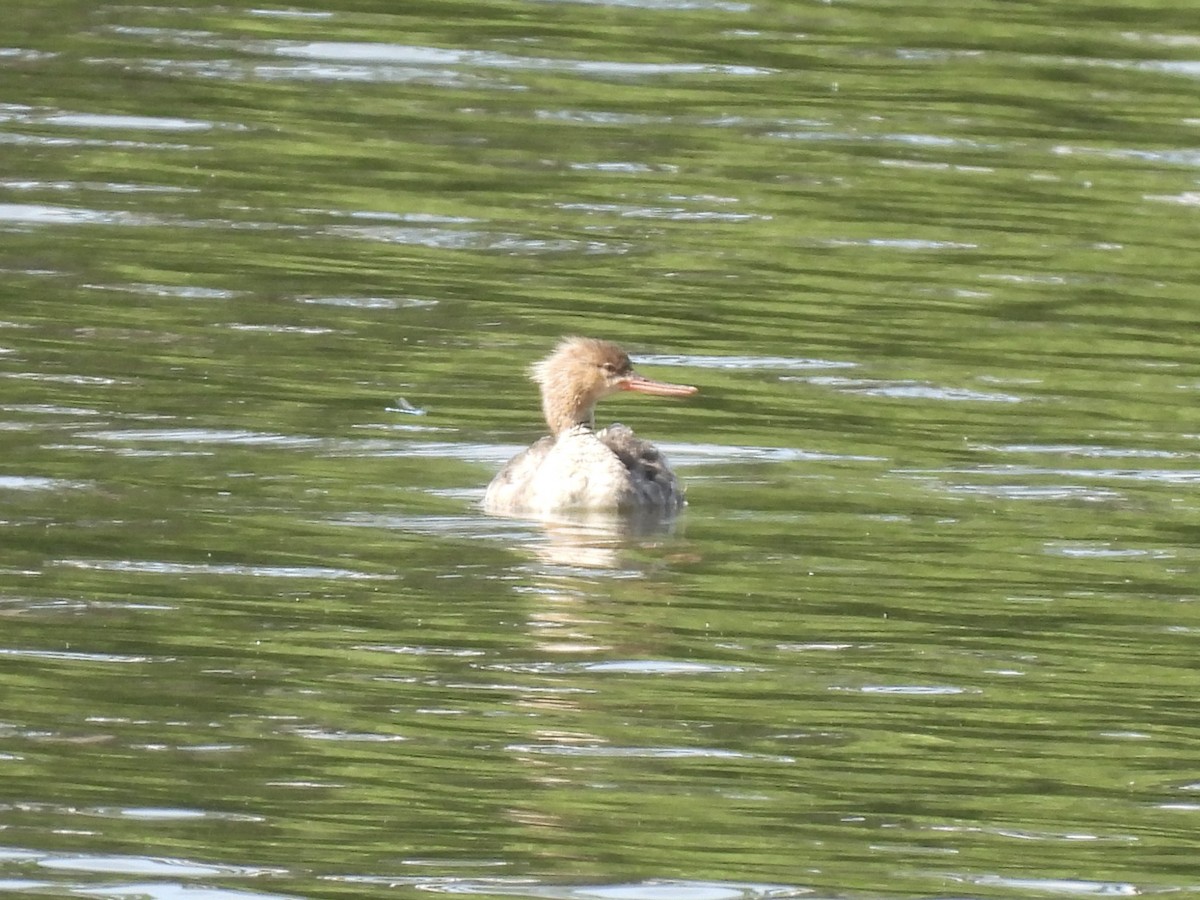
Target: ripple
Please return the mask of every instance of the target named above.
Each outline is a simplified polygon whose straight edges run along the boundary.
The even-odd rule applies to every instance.
[[[477,657],[485,655],[483,651],[464,648],[453,648],[401,645],[394,646],[386,645],[357,645],[352,649],[371,652],[382,652],[405,655],[424,656],[469,657]]]
[[[29,859],[42,869],[64,872],[84,872],[105,875],[121,875],[157,879],[152,882],[119,884],[104,886],[99,884],[73,885],[56,884],[50,887],[57,893],[120,898],[138,897],[142,900],[176,900],[182,896],[199,900],[298,900],[298,895],[287,895],[190,883],[196,879],[239,877],[248,878],[286,874],[285,870],[225,864],[209,864],[180,859],[140,856],[60,855],[39,854]]]
[[[292,436],[243,430],[221,430],[197,428],[178,428],[174,429],[150,429],[104,430],[83,432],[84,436],[99,440],[119,442],[175,442],[187,444],[258,445],[294,447],[310,447],[322,444],[321,439],[304,436]]]
[[[375,64],[367,65],[321,62],[308,62],[292,64],[266,64],[235,60],[195,60],[163,59],[138,61],[93,59],[88,61],[94,64],[117,65],[125,69],[134,68],[153,75],[236,81],[260,80],[282,82],[295,81],[404,84],[430,85],[439,87],[507,91],[520,89],[504,82],[446,68],[436,69]]]
[[[592,213],[613,213],[623,218],[644,219],[660,219],[678,221],[744,221],[767,218],[758,214],[740,213],[707,210],[690,210],[679,207],[637,206],[622,204],[600,203],[569,203],[561,202],[556,204],[557,208],[569,211],[580,211]]]
[[[13,372],[4,374],[0,377],[12,379],[85,386],[86,385],[98,385],[107,386],[133,383],[127,380],[96,376],[88,376],[68,374],[57,375],[38,372]]]
[[[96,224],[134,226],[154,224],[155,220],[150,217],[122,211],[106,211],[72,207],[37,204],[0,204],[0,223],[51,225],[61,225]]]
[[[956,695],[970,693],[982,693],[976,689],[969,690],[961,687],[941,685],[866,685],[856,689],[859,693],[915,696],[944,695]],[[844,688],[834,688],[834,690],[847,690]]]
[[[1079,879],[1058,879],[1016,878],[990,874],[981,875],[961,874],[949,876],[954,880],[989,887],[998,887],[1043,893],[1109,897],[1122,896],[1140,896],[1145,892],[1136,885],[1119,882],[1092,881]]]
[[[656,172],[677,172],[677,167],[661,164],[651,165],[646,163],[613,161],[614,162],[573,162],[568,165],[570,169],[580,171],[592,171],[604,173],[613,173],[641,175]]]
[[[243,80],[247,78],[414,83],[512,90],[524,87],[491,80],[463,70],[558,72],[603,78],[621,79],[697,75],[744,77],[776,74],[773,68],[735,64],[659,62],[629,62],[607,59],[581,59],[522,56],[492,51],[375,42],[270,40],[246,42],[219,38],[207,32],[117,26],[113,32],[145,42],[224,51],[243,57],[250,55],[298,60],[291,64],[263,64],[240,59],[145,59],[135,62],[118,58],[90,58],[87,63],[166,74]]]
[[[575,253],[598,254],[622,254],[630,251],[628,245],[608,243],[596,240],[562,239],[540,239],[511,234],[414,227],[333,225],[324,229],[324,233],[334,236],[447,250],[500,251],[511,253],[552,254]]]
[[[228,323],[224,325],[216,325],[234,331],[255,333],[278,334],[293,334],[318,336],[323,335],[342,333],[335,329],[319,326],[301,326],[274,324],[273,325],[261,324]]]
[[[25,62],[39,62],[56,58],[60,55],[54,52],[33,50],[32,49],[15,47],[0,47],[0,58],[10,60],[16,59]]]
[[[775,884],[694,880],[652,879],[640,882],[605,884],[570,884],[542,882],[532,877],[496,877],[469,879],[456,876],[413,876],[401,877],[379,876],[323,876],[329,880],[357,884],[409,885],[430,892],[530,897],[540,900],[777,900],[813,895],[810,888]],[[500,865],[499,861],[486,860],[472,863],[478,865]],[[412,860],[406,863],[423,866],[424,861]]]
[[[215,123],[203,120],[136,115],[72,112],[11,105],[0,108],[0,122],[28,125],[45,125],[95,129],[124,129],[181,132],[206,131],[216,127]]]
[[[427,410],[414,405],[404,397],[398,397],[392,405],[385,407],[385,411],[392,413],[397,413],[412,416],[423,416],[427,414]]]
[[[592,663],[580,663],[573,666],[562,667],[562,671],[569,671],[573,668],[578,671],[606,673],[665,675],[684,675],[726,673],[739,673],[753,670],[749,667],[743,666],[647,659],[648,660],[614,660]]]
[[[48,114],[38,120],[42,124],[59,125],[87,128],[107,128],[172,131],[206,131],[215,127],[214,123],[206,121],[177,118],[127,115],[111,115],[88,113],[64,113]]]
[[[40,866],[51,869],[103,873],[116,873],[143,876],[211,877],[238,873],[236,867],[204,864],[184,860],[138,856],[74,856],[43,859],[38,862]]]
[[[331,457],[361,457],[384,458],[390,457],[452,459],[471,462],[504,463],[520,450],[525,449],[525,445],[460,443],[440,441],[409,442],[375,439],[362,440],[337,440],[326,442],[326,454]],[[412,521],[421,521],[423,517],[412,517]]]
[[[1200,471],[1195,470],[1151,469],[1074,469],[1013,465],[983,465],[975,467],[921,470],[896,470],[896,474],[923,476],[946,474],[985,476],[995,475],[1027,477],[1049,477],[1125,481],[1141,481],[1168,484],[1191,484],[1200,483]]]
[[[124,818],[148,821],[178,821],[211,820],[245,822],[265,822],[264,817],[254,815],[185,808],[133,807],[97,807],[87,812],[93,815],[104,817]]]
[[[342,42],[326,41],[308,42],[276,41],[257,45],[256,49],[276,55],[316,60],[367,63],[385,63],[412,66],[445,66],[479,64],[503,65],[518,58],[506,55],[458,49],[368,42]]]
[[[1069,842],[1106,842],[1132,844],[1140,842],[1135,835],[1103,835],[1087,832],[1067,832],[1037,831],[1022,829],[997,827],[980,829],[983,831],[1003,837],[1021,840]]]
[[[431,307],[437,305],[438,301],[411,297],[398,298],[384,297],[369,297],[332,296],[328,297],[297,297],[297,302],[304,304],[346,308],[369,309],[386,309]]]
[[[796,448],[778,448],[694,443],[683,444],[663,443],[661,447],[668,452],[673,465],[684,466],[715,462],[728,462],[746,460],[772,462],[813,461],[839,461],[884,462],[887,458],[867,455],[827,453]]]
[[[696,10],[710,10],[732,12],[747,12],[754,8],[750,3],[730,2],[726,0],[535,0],[535,2],[552,3],[566,3],[612,7],[675,11]]]
[[[600,662],[559,663],[499,664],[487,667],[504,671],[543,674],[606,673],[661,675],[684,675],[738,673],[763,670],[756,667],[648,659],[650,660],[608,660]]]
[[[0,861],[19,861],[21,862],[35,860],[44,856],[37,851],[11,847],[0,847]],[[7,811],[10,807],[3,807]]]
[[[1170,195],[1149,194],[1143,195],[1143,199],[1150,201],[1168,203],[1187,206],[1200,206],[1200,191],[1186,191],[1178,194]]]
[[[1093,156],[1110,159],[1160,163],[1190,167],[1200,167],[1200,151],[1194,150],[1169,149],[1153,150],[1126,148],[1105,148],[1063,145],[1057,145],[1050,151],[1057,156]]]
[[[1144,42],[1162,46],[1187,48],[1200,47],[1200,36],[1137,32],[1122,32],[1119,36],[1123,39],[1135,42]]]
[[[170,658],[162,657],[158,658],[146,656],[66,651],[34,650],[10,648],[0,648],[0,656],[42,659],[62,661],[78,661],[129,664],[139,664],[149,662],[162,662],[171,661]]]
[[[334,13],[326,11],[315,11],[296,9],[260,9],[251,9],[247,11],[249,15],[266,18],[286,18],[320,20],[334,19]]]
[[[558,110],[536,110],[534,116],[540,120],[561,121],[582,124],[609,126],[634,126],[656,124],[667,124],[673,122],[673,116],[654,116],[637,113],[626,113],[603,110],[582,110],[560,109]]]
[[[1023,444],[991,445],[981,444],[976,448],[985,451],[1038,454],[1046,454],[1092,458],[1145,458],[1168,459],[1194,458],[1200,455],[1195,452],[1187,452],[1139,448],[1108,447],[1092,445],[1055,445]]]
[[[199,193],[199,189],[182,186],[104,182],[43,181],[23,179],[0,179],[0,187],[11,190],[34,191],[44,190],[66,192],[83,190],[125,194],[156,193],[170,194]]]
[[[398,222],[413,224],[424,224],[459,225],[479,223],[481,219],[474,217],[412,212],[401,213],[376,210],[336,210],[315,209],[301,211],[308,213],[326,214],[334,216],[359,220]]]
[[[314,727],[302,727],[291,730],[300,737],[316,740],[347,742],[385,743],[408,740],[401,735],[366,732],[331,731]]]
[[[848,361],[828,360],[812,358],[690,355],[686,354],[673,355],[669,354],[647,355],[638,354],[637,361],[649,365],[680,366],[715,369],[740,370],[766,370],[783,369],[787,370],[828,369],[833,368],[840,369],[857,367],[858,363]]]
[[[193,145],[127,140],[69,137],[54,135],[33,135],[10,132],[0,132],[0,144],[24,145],[61,148],[66,147],[100,147],[127,150],[151,150],[190,151],[196,149]]]
[[[939,241],[924,239],[901,239],[867,238],[865,239],[830,239],[824,242],[828,246],[840,247],[853,246],[879,247],[904,250],[978,249],[978,245],[973,243],[946,241]]]
[[[577,887],[570,893],[573,898],[598,898],[602,900],[751,900],[755,898],[789,897],[810,893],[806,890],[781,886],[728,882],[656,880],[637,883]]]
[[[767,761],[790,764],[795,762],[794,758],[786,756],[748,753],[717,748],[689,747],[637,747],[600,744],[514,744],[504,747],[510,752],[546,755],[623,758],[666,759],[710,759],[760,761]]]
[[[483,68],[545,70],[620,77],[692,74],[717,74],[743,76],[759,76],[773,74],[775,70],[755,66],[696,63],[639,63],[610,60],[559,59],[539,57],[523,57],[498,52],[384,43],[320,41],[312,42],[275,41],[256,45],[264,52],[282,56],[321,61],[400,65],[414,67],[438,67],[461,66]]]
[[[904,146],[951,148],[970,150],[1003,150],[1003,146],[992,144],[984,144],[978,141],[941,135],[914,133],[873,134],[850,131],[835,131],[819,123],[813,126],[813,130],[793,131],[783,131],[773,130],[765,133],[766,137],[783,140],[789,140],[823,142],[844,142],[890,144],[898,144]]]
[[[361,512],[324,520],[327,524],[344,527],[380,529],[402,531],[431,536],[447,535],[457,537],[483,536],[506,532],[511,526],[506,520],[480,516],[392,515]]]
[[[0,476],[0,490],[31,491],[52,491],[72,489],[81,489],[90,486],[85,483],[38,476]]]
[[[110,284],[85,284],[81,286],[91,290],[130,292],[155,297],[166,297],[193,300],[218,300],[233,299],[239,296],[240,292],[231,290],[185,285],[171,285],[150,283]]]
[[[301,579],[358,580],[395,580],[395,575],[367,573],[348,569],[314,566],[279,566],[244,564],[221,564],[177,563],[156,561],[61,559],[53,561],[55,565],[77,569],[164,575],[211,575]]]
[[[1081,543],[1065,544],[1051,543],[1043,546],[1047,553],[1066,557],[1099,559],[1130,558],[1174,559],[1177,554],[1163,549],[1143,549],[1114,547],[1108,544],[1091,544]]]
[[[814,651],[835,652],[859,648],[862,644],[822,642],[811,643],[782,643],[776,645],[777,649],[787,652],[810,652]]]
[[[1120,499],[1123,495],[1118,491],[1101,487],[1065,484],[1036,485],[1030,484],[1002,484],[982,485],[960,484],[945,484],[941,487],[949,493],[961,495],[993,497],[1011,500],[1077,500],[1091,502],[1106,502]]]
[[[218,46],[219,42],[214,32],[203,30],[115,24],[108,28],[114,34],[136,37],[144,41],[156,41],[162,43],[179,44],[209,48]]]
[[[782,380],[797,380],[847,393],[896,399],[922,399],[957,402],[1021,403],[1025,398],[1012,394],[963,388],[948,388],[912,381],[890,381],[866,379],[853,379],[834,376],[814,376],[805,378],[786,378]]]

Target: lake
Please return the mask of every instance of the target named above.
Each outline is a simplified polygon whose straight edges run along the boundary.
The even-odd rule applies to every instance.
[[[737,0],[299,0],[281,6],[199,1],[185,6],[9,0],[0,56],[0,892],[23,896],[228,900],[455,895],[563,900],[777,900],[781,898],[1058,898],[1200,891],[1200,441],[1197,274],[1200,210],[1200,36],[1193,13],[1172,4],[744,2]],[[507,458],[545,433],[528,365],[574,333],[619,341],[644,375],[700,388],[690,399],[611,397],[597,411],[660,443],[688,490],[689,507],[665,525],[490,517],[479,508],[485,485]]]

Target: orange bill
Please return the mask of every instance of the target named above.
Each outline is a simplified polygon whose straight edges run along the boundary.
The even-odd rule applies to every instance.
[[[620,389],[658,396],[675,397],[690,396],[699,390],[693,386],[668,383],[653,380],[632,372],[621,380]]]

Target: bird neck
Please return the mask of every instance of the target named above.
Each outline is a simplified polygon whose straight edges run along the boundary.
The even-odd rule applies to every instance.
[[[551,434],[557,435],[574,428],[580,427],[594,431],[594,403],[589,404],[582,398],[575,398],[575,403],[566,398],[553,396],[549,391],[543,394],[543,412]]]

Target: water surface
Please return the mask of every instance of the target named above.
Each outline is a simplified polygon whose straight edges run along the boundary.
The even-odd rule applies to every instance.
[[[128,5],[15,1],[0,46],[0,891],[26,896],[199,898],[424,896],[427,892],[566,900],[769,900],[789,896],[1036,898],[1196,891],[1200,788],[1196,662],[1200,455],[1195,285],[1200,33],[1184,8],[1156,6],[675,1]],[[574,332],[622,341],[646,373],[701,388],[688,402],[614,397],[599,412],[661,442],[689,489],[690,507],[666,530],[486,517],[477,504],[493,471],[542,432],[527,364]]]

